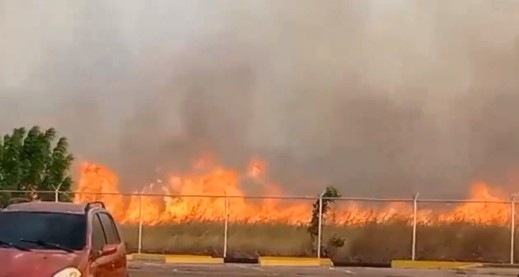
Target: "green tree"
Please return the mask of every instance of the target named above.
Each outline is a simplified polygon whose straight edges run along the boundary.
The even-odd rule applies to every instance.
[[[55,195],[49,193],[38,195],[36,191],[59,191],[60,200],[69,200],[65,193],[71,190],[72,183],[72,179],[69,175],[70,167],[73,161],[73,156],[68,153],[68,143],[66,137],[60,137],[55,144],[56,137],[56,130],[52,128],[42,131],[39,126],[34,126],[28,131],[24,128],[17,128],[13,130],[12,134],[5,135],[0,141],[0,190],[11,190],[24,191],[20,193],[13,192],[0,194],[0,202],[4,202],[11,197],[31,197],[43,200],[54,200]]]
[[[310,235],[311,240],[315,251],[321,251],[322,257],[329,256],[334,253],[336,249],[344,245],[344,239],[340,238],[333,234],[326,243],[323,243],[321,249],[317,250],[317,242],[319,234],[319,223],[320,211],[322,216],[321,224],[324,224],[325,215],[329,209],[330,205],[334,202],[334,198],[338,198],[342,196],[335,187],[328,186],[322,195],[322,201],[319,199],[316,200],[313,205],[312,217],[308,226],[307,230]],[[320,210],[320,205],[322,206]]]

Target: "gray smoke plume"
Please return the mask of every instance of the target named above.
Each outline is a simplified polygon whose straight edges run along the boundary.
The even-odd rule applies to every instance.
[[[74,152],[79,158],[107,163],[120,173],[125,189],[141,187],[165,172],[185,169],[201,153],[210,152],[224,164],[244,169],[250,157],[261,157],[267,161],[270,176],[292,194],[316,194],[326,185],[335,185],[344,195],[387,196],[408,196],[418,191],[428,196],[461,196],[473,180],[489,180],[519,191],[519,181],[514,174],[519,170],[519,27],[519,2],[471,0],[445,2],[400,0],[324,1],[297,0],[147,1],[24,1],[0,0],[0,130],[7,131],[15,127],[39,124],[45,127],[53,126],[70,139]]]

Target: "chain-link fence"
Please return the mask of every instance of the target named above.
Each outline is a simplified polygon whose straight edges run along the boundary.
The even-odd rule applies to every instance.
[[[418,211],[426,212],[416,226],[416,259],[452,260],[465,261],[513,262],[515,233],[512,217],[514,210],[511,201],[463,201],[457,200],[431,199],[429,200],[418,201]]]
[[[111,212],[121,229],[131,252],[211,255],[220,257],[249,258],[260,256],[301,256],[330,257],[335,260],[350,262],[387,262],[393,259],[411,259],[458,260],[514,263],[518,244],[516,234],[518,223],[515,216],[517,206],[513,197],[508,201],[470,201],[435,199],[421,199],[417,196],[407,199],[296,197],[256,197],[213,195],[185,195],[100,193],[40,191],[36,192],[0,191],[0,199],[4,205],[13,198],[31,198],[46,201],[71,201],[79,203],[102,201]]]
[[[256,197],[229,197],[228,236],[227,256],[238,258],[253,258],[259,256],[312,256],[312,242],[308,230],[308,224],[312,216],[312,205],[315,201],[315,198]]]
[[[346,262],[387,262],[393,259],[411,259],[413,213],[412,200],[400,199],[343,198],[335,198],[328,208],[325,201],[320,202],[324,209],[322,224],[322,246],[323,255],[331,256],[338,260]]]

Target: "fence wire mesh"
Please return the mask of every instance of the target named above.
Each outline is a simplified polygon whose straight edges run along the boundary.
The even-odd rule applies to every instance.
[[[302,256],[308,256],[312,255],[312,250],[311,239],[307,231],[307,225],[311,218],[312,214],[312,205],[316,199],[298,198],[289,199],[285,198],[233,197],[229,197],[228,253],[230,257],[251,258],[261,255]]]
[[[510,203],[499,202],[456,201],[444,202],[437,201],[420,201],[418,207],[417,241],[416,248],[416,258],[433,260],[484,261],[506,262],[510,261],[510,249],[511,234],[510,229],[512,208]]]
[[[203,254],[223,257],[250,258],[260,255],[279,255],[328,257],[345,262],[387,262],[393,259],[473,260],[515,263],[519,242],[516,235],[519,224],[516,214],[518,204],[514,201],[470,201],[410,198],[406,199],[344,198],[306,197],[263,197],[188,195],[98,193],[45,191],[30,192],[18,191],[0,191],[0,203],[4,205],[15,198],[31,198],[43,201],[60,201],[82,203],[101,200],[113,215],[122,231],[130,252],[186,254]]]

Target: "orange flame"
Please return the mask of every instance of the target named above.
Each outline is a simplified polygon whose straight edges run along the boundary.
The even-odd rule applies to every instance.
[[[312,214],[312,205],[316,199],[284,199],[280,197],[284,194],[280,186],[268,181],[265,174],[266,163],[259,160],[252,160],[246,173],[241,175],[238,171],[214,165],[207,157],[194,162],[192,173],[171,175],[165,184],[159,181],[129,195],[120,194],[118,176],[107,167],[99,164],[86,162],[81,165],[80,175],[74,202],[103,201],[120,223],[138,223],[141,216],[144,224],[151,225],[174,222],[196,221],[223,221],[226,214],[231,222],[270,222],[292,224],[304,224],[309,222]],[[477,182],[472,185],[468,200],[481,201],[476,203],[460,203],[449,210],[439,212],[427,207],[419,207],[417,211],[417,221],[422,224],[430,224],[446,222],[469,222],[481,224],[508,224],[510,217],[510,204],[496,202],[507,200],[500,191],[483,182]],[[339,224],[363,224],[371,222],[387,222],[393,220],[413,221],[413,202],[387,202],[376,208],[366,203],[362,205],[357,201],[348,201],[336,200],[326,219]],[[255,198],[247,197],[240,185],[242,179],[252,179],[257,184],[261,185],[267,198]],[[419,206],[426,206],[427,204],[419,202]]]

